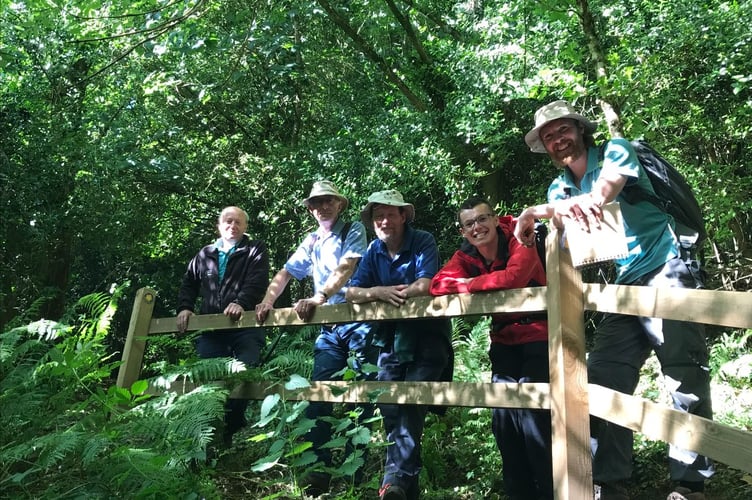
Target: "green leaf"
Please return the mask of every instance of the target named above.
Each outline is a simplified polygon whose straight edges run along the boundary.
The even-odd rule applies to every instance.
[[[293,373],[290,377],[289,381],[285,385],[286,390],[293,390],[307,388],[311,386],[308,380],[301,376]]]
[[[138,380],[132,384],[131,389],[131,393],[134,395],[141,395],[145,393],[149,386],[148,382],[145,380]]]

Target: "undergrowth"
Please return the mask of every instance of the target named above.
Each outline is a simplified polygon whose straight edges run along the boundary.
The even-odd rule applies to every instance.
[[[118,289],[111,294],[92,294],[81,299],[62,323],[39,321],[5,330],[0,339],[0,498],[208,498],[302,499],[300,477],[317,466],[304,434],[313,423],[304,416],[305,402],[287,401],[273,395],[248,406],[249,425],[237,435],[233,447],[225,449],[215,437],[221,424],[225,401],[232,387],[244,381],[275,381],[291,392],[307,387],[311,369],[311,348],[317,328],[270,329],[270,348],[261,367],[249,369],[230,359],[198,359],[193,353],[192,337],[159,336],[149,340],[151,352],[178,353],[163,360],[154,355],[143,369],[144,378],[129,388],[117,388],[113,379],[119,365],[119,356],[110,352],[108,341],[110,322],[120,298]],[[428,415],[423,440],[422,498],[427,500],[458,499],[505,499],[500,478],[503,466],[490,429],[490,410],[452,407],[442,416]],[[382,472],[384,437],[379,418],[363,422],[358,411],[339,405],[331,421],[336,431],[330,444],[337,458],[332,492],[320,498],[349,500],[375,498]],[[752,430],[752,398],[749,355],[750,332],[728,331],[711,348],[715,419],[746,431]],[[455,381],[489,382],[487,319],[454,319]],[[664,498],[669,486],[666,464],[666,445],[636,434],[632,496],[637,499]],[[719,463],[717,475],[708,483],[708,497],[717,500],[752,498],[752,477]],[[654,358],[646,364],[638,393],[646,398],[667,402]],[[183,395],[170,388],[189,382],[196,387]],[[366,475],[356,484],[351,473],[361,465]],[[352,453],[345,452],[347,442],[358,444]]]

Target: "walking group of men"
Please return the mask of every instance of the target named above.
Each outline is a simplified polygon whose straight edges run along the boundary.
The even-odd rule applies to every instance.
[[[545,285],[546,275],[534,244],[533,228],[537,219],[549,219],[559,228],[567,218],[583,223],[602,216],[601,206],[615,200],[621,202],[629,252],[628,257],[616,261],[616,283],[645,286],[696,287],[691,271],[679,255],[671,217],[649,201],[629,202],[621,196],[626,185],[653,190],[630,144],[621,138],[608,141],[601,156],[592,136],[597,125],[576,112],[567,102],[557,101],[540,108],[525,141],[533,152],[546,153],[563,172],[549,186],[547,203],[525,209],[518,217],[496,215],[488,200],[473,196],[458,208],[457,220],[464,243],[442,268],[435,239],[430,233],[413,227],[415,209],[396,189],[374,192],[360,212],[361,222],[342,219],[349,202],[330,181],[317,181],[303,202],[319,226],[306,237],[270,282],[266,245],[245,235],[249,216],[237,206],[223,209],[218,220],[219,240],[203,248],[191,261],[183,278],[178,305],[178,331],[185,331],[198,296],[203,297],[200,313],[224,313],[234,320],[252,309],[261,325],[291,279],[313,278],[313,296],[298,300],[293,307],[300,319],[309,320],[320,305],[382,301],[398,308],[414,296],[480,292]],[[676,409],[711,418],[708,355],[703,328],[699,324],[607,313],[595,332],[595,345],[588,357],[588,381],[630,394],[636,390],[640,369],[652,350],[657,354]],[[354,354],[360,364],[377,363],[379,381],[451,381],[453,362],[450,321],[444,318],[323,325],[315,341],[312,381],[334,380]],[[509,499],[553,499],[550,414],[547,410],[493,409],[492,431],[502,457],[504,486]],[[492,382],[549,382],[546,314],[494,314],[490,326]],[[380,500],[418,499],[420,495],[421,441],[427,405],[379,405],[388,445],[379,495]],[[629,499],[627,485],[632,473],[632,432],[595,418],[591,424],[595,500]],[[205,332],[196,339],[200,357],[233,356],[249,366],[257,364],[265,341],[262,328]],[[676,484],[668,500],[704,500],[704,481],[713,474],[713,465],[706,457],[672,446],[669,453],[670,473]],[[332,414],[331,403],[310,403],[305,414],[317,422],[307,435],[322,467],[305,478],[306,493],[316,496],[329,490],[333,458],[327,445],[333,430],[325,417]],[[228,400],[224,431],[227,443],[245,423],[246,400]],[[374,413],[372,405],[360,405],[360,418],[366,420]],[[377,237],[368,245],[365,228],[371,229]]]

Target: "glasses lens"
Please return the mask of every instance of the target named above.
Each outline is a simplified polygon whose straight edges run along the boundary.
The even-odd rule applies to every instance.
[[[484,214],[480,215],[474,219],[469,220],[465,222],[462,226],[465,230],[472,230],[476,223],[479,224],[483,224],[487,222],[492,216],[491,214]]]

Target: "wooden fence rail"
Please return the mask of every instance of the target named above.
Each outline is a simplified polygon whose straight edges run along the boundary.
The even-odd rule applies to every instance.
[[[593,415],[645,434],[649,438],[672,443],[698,452],[735,468],[752,473],[752,433],[671,409],[663,405],[587,383],[583,311],[612,312],[683,320],[741,328],[752,328],[752,293],[584,284],[579,273],[572,265],[568,253],[559,250],[557,231],[552,231],[547,242],[547,287],[436,297],[416,297],[400,308],[380,303],[332,305],[318,308],[311,321],[301,322],[291,308],[272,310],[265,326],[289,326],[445,316],[449,317],[509,312],[547,312],[549,323],[549,358],[551,379],[549,384],[516,384],[447,382],[315,382],[307,389],[289,392],[278,384],[248,383],[236,389],[231,396],[258,400],[276,392],[289,399],[341,402],[366,402],[375,399],[380,403],[425,404],[445,406],[539,408],[551,410],[555,494],[558,499],[593,498],[589,428],[589,415]],[[137,293],[117,382],[119,387],[128,387],[139,378],[145,345],[149,335],[175,331],[175,318],[152,318],[156,291],[141,288]],[[252,312],[247,312],[237,323],[220,314],[193,316],[189,324],[189,330],[258,327]],[[194,386],[186,382],[167,384],[154,381],[154,390],[190,391]]]

